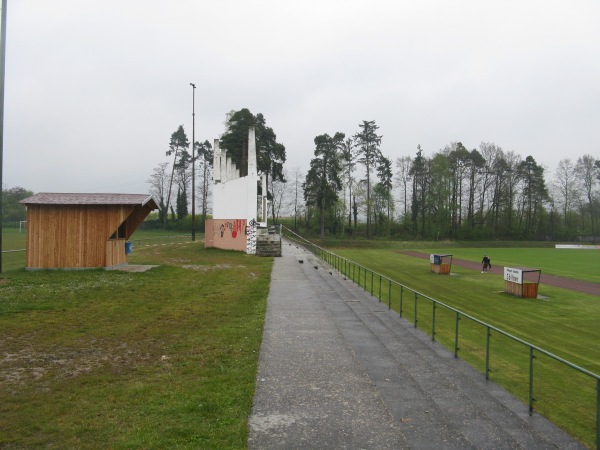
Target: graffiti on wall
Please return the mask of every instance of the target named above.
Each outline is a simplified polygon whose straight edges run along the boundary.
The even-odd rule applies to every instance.
[[[207,248],[212,247],[231,250],[246,251],[246,219],[207,219],[206,224],[206,228],[205,245]]]
[[[238,237],[239,234],[242,237],[246,227],[245,224],[246,221],[241,219],[236,219],[232,221],[225,221],[220,224],[220,237],[224,238],[227,232],[234,239]]]
[[[256,254],[256,246],[257,224],[253,218],[246,227],[246,233],[247,237],[246,246],[246,254]]]

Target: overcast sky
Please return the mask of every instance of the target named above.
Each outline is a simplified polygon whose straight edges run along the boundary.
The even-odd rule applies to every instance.
[[[428,156],[454,142],[460,141],[470,150],[488,141],[524,157],[531,155],[552,174],[559,160],[590,154],[600,159],[600,2],[596,0],[409,1],[295,0],[8,0],[3,179],[4,187],[20,186],[35,192],[103,192],[146,193],[153,168],[165,161],[171,134],[182,124],[192,140],[192,83],[195,83],[195,139],[212,141],[223,132],[226,112],[243,108],[263,114],[287,152],[286,168],[307,170],[314,151],[314,136],[340,131],[353,136],[362,120],[375,120],[383,137],[381,148],[386,157],[414,156],[418,144]]]

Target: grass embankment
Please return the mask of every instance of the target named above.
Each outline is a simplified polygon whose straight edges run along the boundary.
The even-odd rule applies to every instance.
[[[130,264],[157,264],[161,266],[144,273],[96,270],[92,271],[4,271],[0,279],[0,447],[19,448],[43,447],[48,448],[244,448],[247,444],[247,420],[251,407],[272,259],[251,257],[240,253],[204,249],[200,243],[135,247]]]
[[[386,249],[371,249],[331,248],[335,252],[385,276],[559,356],[596,374],[600,374],[600,298],[594,296],[548,286],[540,286],[540,299],[520,299],[504,293],[503,273],[483,274],[453,265],[451,277],[430,273],[430,261],[401,254],[393,244]],[[596,400],[595,380],[538,353],[534,362],[534,408],[587,445],[594,446],[595,434]],[[544,272],[592,281],[598,281],[597,269],[600,265],[600,252],[589,250],[523,249],[486,249],[496,265],[541,267]],[[528,348],[492,331],[490,350],[491,379],[502,385],[526,403],[529,395],[529,353]],[[486,343],[486,328],[464,317],[459,322],[459,355],[483,373],[485,369]],[[436,309],[435,339],[453,352],[455,343],[456,314],[438,305]],[[433,328],[433,304],[422,297],[417,302],[417,325],[430,336]],[[452,253],[454,257],[480,262],[483,254],[481,249],[424,248],[419,250],[428,253]],[[400,287],[392,285],[391,297],[388,284],[385,280],[382,284],[382,301],[391,303],[396,312],[400,309]],[[414,292],[403,290],[403,317],[413,323],[415,319]],[[371,291],[371,276],[364,277],[363,270],[361,284]],[[379,277],[373,279],[373,293],[379,296]]]

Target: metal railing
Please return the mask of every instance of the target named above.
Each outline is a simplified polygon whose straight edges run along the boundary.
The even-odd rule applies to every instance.
[[[460,319],[468,319],[485,330],[485,378],[489,381],[491,370],[491,343],[492,331],[526,348],[528,361],[528,373],[524,374],[528,381],[528,399],[529,415],[533,414],[535,398],[535,368],[534,361],[539,355],[543,355],[587,377],[595,382],[596,396],[596,418],[595,422],[596,434],[595,438],[596,448],[600,448],[600,375],[592,372],[560,357],[536,345],[530,343],[488,323],[387,277],[356,262],[336,254],[316,245],[285,227],[286,238],[297,242],[344,276],[354,282],[382,302],[387,301],[388,308],[392,308],[392,292],[395,287],[398,291],[398,312],[401,318],[405,316],[406,303],[410,302],[414,327],[419,329],[419,301],[429,302],[431,311],[431,339],[436,342],[438,309],[442,308],[449,312],[453,315],[453,347],[454,356],[458,357],[460,349]]]

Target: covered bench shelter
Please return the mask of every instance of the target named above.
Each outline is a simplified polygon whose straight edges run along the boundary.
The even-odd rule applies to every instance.
[[[505,292],[518,297],[527,298],[537,298],[538,294],[539,284],[541,276],[541,269],[524,267],[514,268],[504,267]]]
[[[431,272],[438,274],[448,275],[451,271],[452,261],[453,254],[430,254],[430,258]]]
[[[125,242],[153,209],[157,209],[157,205],[151,196],[144,194],[96,194],[74,193],[38,193],[21,201],[27,208],[26,268],[31,270],[36,269],[71,269],[112,268],[128,264]]]

